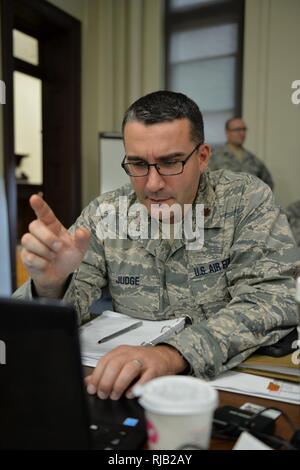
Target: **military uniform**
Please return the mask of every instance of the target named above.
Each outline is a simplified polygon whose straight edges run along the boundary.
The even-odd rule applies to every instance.
[[[294,236],[296,241],[297,245],[300,246],[300,200],[289,205],[286,210],[286,214]]]
[[[254,155],[250,152],[245,149],[241,148],[241,156],[240,158],[231,151],[228,145],[218,147],[212,151],[212,155],[209,161],[209,170],[227,169],[236,172],[244,172],[249,173],[256,176],[266,183],[272,190],[274,186],[271,174],[263,163]]]
[[[100,204],[105,202],[117,207],[119,196],[127,196],[130,208],[136,201],[136,195],[129,185],[98,197],[85,209],[73,227],[86,226],[92,233],[90,247],[81,265],[74,274],[65,294],[65,300],[74,304],[82,321],[89,320],[89,307],[94,300],[100,297],[102,288],[108,284],[111,293],[115,310],[136,317],[156,320],[189,314],[194,323],[166,342],[173,346],[187,359],[195,376],[211,378],[225,370],[235,366],[260,346],[273,343],[286,334],[288,328],[297,324],[294,279],[280,273],[289,269],[285,254],[294,246],[286,218],[274,203],[272,191],[251,175],[220,171],[203,174],[195,203],[204,204],[205,224],[203,248],[196,250],[188,250],[189,241],[184,238],[172,241],[161,239],[101,239],[99,228],[107,215],[99,211]],[[30,282],[15,293],[17,297],[31,296]],[[129,215],[131,227],[139,224],[139,216]]]

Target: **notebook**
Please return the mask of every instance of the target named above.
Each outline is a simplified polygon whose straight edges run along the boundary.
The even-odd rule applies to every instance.
[[[253,374],[295,382],[300,382],[300,365],[292,361],[297,352],[295,352],[286,356],[280,357],[273,357],[255,354],[247,359],[236,368],[236,370],[246,373],[251,373]]]
[[[83,381],[83,371],[81,365],[76,312],[71,307],[58,302],[31,302],[1,298],[0,304],[0,449],[96,449],[127,450],[141,448],[146,439],[146,430],[144,413],[137,401],[124,398],[118,401],[102,400],[87,394]]]
[[[156,321],[148,320],[141,320],[116,312],[106,310],[95,319],[87,323],[80,328],[80,338],[82,357],[82,364],[89,366],[95,366],[99,358],[103,356],[114,348],[123,344],[135,346],[142,345],[147,345],[151,346],[164,341],[183,330],[186,324],[189,320],[189,317],[182,317]],[[117,335],[109,340],[115,334]],[[104,338],[105,342],[101,342]]]

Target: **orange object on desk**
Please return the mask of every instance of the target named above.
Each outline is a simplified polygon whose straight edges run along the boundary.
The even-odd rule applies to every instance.
[[[29,275],[21,259],[21,246],[18,246],[16,252],[16,277],[17,287],[19,287],[25,282],[26,282],[29,277]]]

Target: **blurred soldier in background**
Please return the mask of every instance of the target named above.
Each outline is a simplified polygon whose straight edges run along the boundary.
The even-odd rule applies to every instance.
[[[242,118],[234,117],[225,122],[225,129],[227,140],[226,144],[213,150],[212,156],[209,162],[209,169],[214,170],[223,169],[228,169],[235,172],[245,172],[256,176],[263,181],[273,190],[274,186],[272,178],[270,173],[264,164],[258,158],[243,147],[246,136],[247,128],[245,123]]]

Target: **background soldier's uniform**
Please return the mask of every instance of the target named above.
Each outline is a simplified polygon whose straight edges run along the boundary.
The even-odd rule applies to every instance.
[[[286,214],[295,239],[298,246],[300,246],[300,200],[289,205],[286,210]]]
[[[241,158],[239,158],[232,152],[230,150],[227,145],[224,145],[213,149],[212,155],[209,161],[209,169],[214,170],[225,169],[236,172],[244,172],[249,173],[259,178],[263,181],[273,190],[274,186],[271,174],[262,161],[253,154],[245,149],[241,149]]]
[[[128,185],[95,199],[82,213],[75,225],[88,227],[92,234],[90,247],[79,269],[75,272],[66,292],[65,299],[75,305],[81,320],[88,320],[90,303],[101,296],[101,289],[108,283],[115,310],[137,317],[148,319],[163,319],[175,316],[188,315],[194,319],[193,324],[167,342],[179,350],[189,363],[195,375],[211,378],[223,371],[236,365],[262,345],[272,344],[289,332],[289,327],[297,324],[294,279],[280,273],[289,269],[285,257],[294,245],[286,218],[274,203],[272,191],[251,175],[239,174],[221,170],[203,175],[195,203],[205,204],[205,222],[204,245],[201,250],[188,250],[189,244],[184,238],[171,243],[167,240],[98,239],[107,213],[100,214],[99,205],[104,202],[117,207],[119,196],[128,196],[130,206],[137,201],[135,193]],[[31,296],[31,286],[29,282],[16,292],[17,297]],[[128,222],[132,228],[138,227],[139,218],[131,215]],[[130,283],[121,282],[128,277],[134,280]]]

